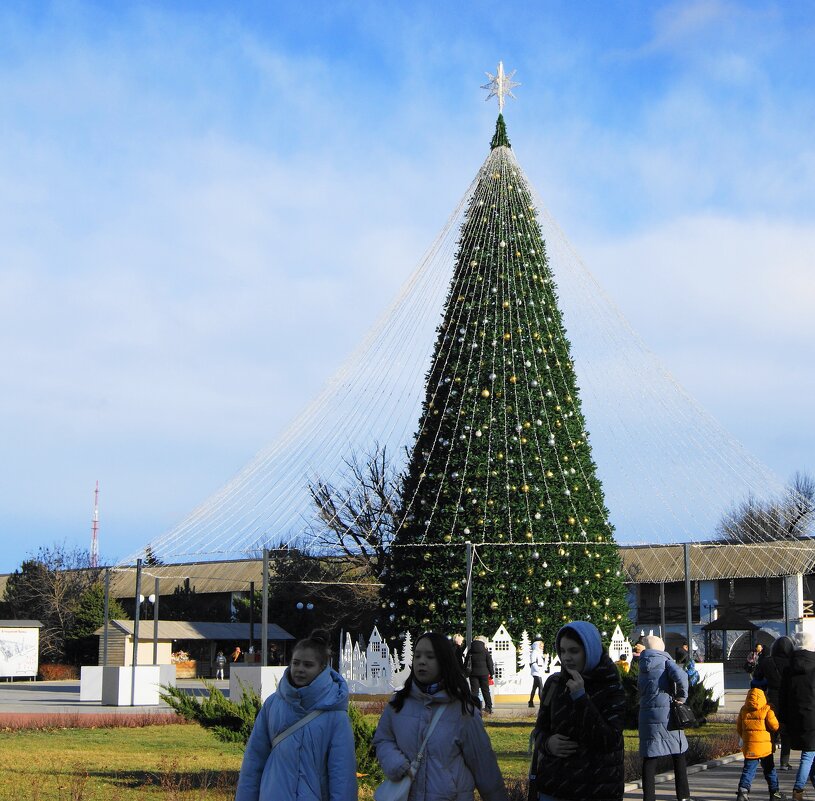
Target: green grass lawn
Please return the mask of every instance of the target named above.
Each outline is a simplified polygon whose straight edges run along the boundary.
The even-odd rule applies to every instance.
[[[112,801],[116,799],[154,801],[191,801],[198,799],[225,801],[232,798],[242,755],[241,746],[221,743],[210,733],[196,725],[169,725],[121,729],[59,729],[47,731],[0,732],[0,801]],[[487,728],[506,779],[526,777],[528,762],[527,743],[534,721],[532,717],[488,719]],[[733,724],[709,724],[694,735],[707,737],[732,733]],[[626,749],[636,751],[638,747],[636,731],[626,731]]]

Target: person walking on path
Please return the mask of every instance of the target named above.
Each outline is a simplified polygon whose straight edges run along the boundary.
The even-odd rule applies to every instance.
[[[534,748],[530,771],[530,797],[545,801],[622,801],[624,790],[624,749],[623,734],[626,700],[618,670],[604,649],[599,631],[592,623],[577,620],[561,628],[555,638],[562,669],[547,680],[535,727],[531,736]]]
[[[640,702],[639,727],[640,753],[643,759],[642,776],[644,801],[655,801],[655,782],[656,768],[659,757],[672,756],[675,778],[675,788],[678,801],[691,801],[688,783],[685,751],[688,747],[687,739],[682,729],[670,729],[669,722],[671,702],[684,703],[688,693],[688,678],[686,672],[666,653],[663,640],[655,635],[648,635],[643,639],[644,651],[640,654],[639,663],[638,689]]]
[[[487,641],[486,637],[478,636],[472,642],[467,652],[465,663],[465,671],[468,675],[472,694],[477,697],[480,688],[483,699],[485,714],[492,714],[492,700],[489,688],[489,680],[494,673],[494,664],[491,655],[486,647]]]
[[[466,648],[464,642],[464,637],[459,633],[455,633],[452,638],[455,653],[463,670],[465,663],[465,654]]]
[[[784,673],[780,691],[780,717],[788,731],[791,750],[801,750],[801,757],[793,788],[793,801],[802,801],[804,796],[803,789],[809,779],[815,788],[815,774],[812,769],[815,762],[815,634],[803,631],[799,636],[800,647],[793,652],[788,669]]]
[[[755,648],[748,653],[744,667],[745,667],[745,671],[752,675],[763,652],[763,645],[760,643],[755,646]]]
[[[224,671],[227,664],[227,660],[222,651],[219,650],[216,657],[215,661],[216,667],[216,679],[224,680]]]
[[[791,770],[790,759],[790,741],[787,727],[782,718],[780,708],[780,694],[783,677],[785,672],[789,666],[794,650],[794,644],[790,637],[782,636],[775,640],[768,655],[766,652],[761,656],[754,672],[752,681],[758,686],[766,685],[765,692],[768,702],[779,719],[780,727],[779,737],[781,746],[780,751],[780,770]]]
[[[534,708],[534,701],[535,693],[538,693],[539,702],[542,702],[543,678],[546,674],[547,660],[543,650],[544,644],[543,639],[538,637],[533,641],[530,656],[530,667],[533,683],[528,704],[529,708]]]
[[[779,782],[775,767],[773,754],[775,733],[779,731],[779,723],[774,712],[768,703],[764,691],[754,686],[748,692],[745,702],[740,711],[737,721],[737,730],[742,746],[744,761],[737,793],[737,801],[749,801],[749,793],[760,762],[768,786],[770,801],[780,801],[783,797],[779,789]]]
[[[327,633],[319,630],[296,644],[290,662],[274,693],[265,701],[255,721],[243,758],[235,801],[267,801],[271,799],[296,799],[300,801],[356,801],[358,794],[354,737],[347,712],[349,692],[345,679],[331,668]]]
[[[450,641],[440,633],[424,633],[415,643],[411,670],[403,688],[396,692],[381,715],[373,740],[378,761],[389,780],[398,781],[410,773],[413,779],[409,796],[412,801],[436,801],[442,799],[473,801],[476,787],[483,801],[506,801],[506,791],[497,760],[469,687]],[[417,765],[418,752],[435,717],[436,722]]]

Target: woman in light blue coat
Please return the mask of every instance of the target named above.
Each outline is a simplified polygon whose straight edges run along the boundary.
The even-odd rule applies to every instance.
[[[690,801],[685,756],[688,746],[687,739],[682,729],[669,729],[669,716],[672,699],[683,704],[688,697],[688,680],[686,672],[667,653],[662,639],[654,635],[649,635],[642,640],[645,650],[640,653],[638,687],[640,704],[639,717],[639,727],[640,753],[643,759],[643,801],[655,801],[655,774],[658,757],[669,756],[673,758],[676,796],[679,801]]]
[[[409,801],[473,801],[476,787],[483,801],[506,801],[506,791],[497,760],[462,668],[450,642],[440,633],[425,633],[415,643],[411,672],[404,685],[387,704],[378,724],[373,740],[378,760],[386,776],[394,782],[409,774],[413,778]],[[422,758],[416,764],[419,750],[436,712],[441,707],[442,712],[428,739]]]
[[[348,715],[348,690],[346,682],[329,664],[328,635],[316,630],[310,638],[297,642],[289,666],[274,693],[263,704],[246,747],[237,788],[236,801],[356,801],[358,795],[354,738]],[[273,746],[273,739],[316,710],[319,714]]]

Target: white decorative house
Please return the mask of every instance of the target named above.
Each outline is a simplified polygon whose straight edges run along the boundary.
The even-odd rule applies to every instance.
[[[617,625],[613,633],[608,651],[610,656],[613,661],[617,662],[624,653],[626,660],[631,663],[633,653],[633,649],[630,643],[623,633],[619,625]]]

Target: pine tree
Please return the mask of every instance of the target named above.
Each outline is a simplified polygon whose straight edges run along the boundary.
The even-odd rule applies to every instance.
[[[517,668],[519,672],[527,668],[530,664],[531,650],[531,644],[528,633],[524,628],[517,651]]]
[[[490,155],[482,166],[460,230],[454,273],[438,333],[417,435],[406,471],[398,523],[384,579],[383,605],[390,635],[409,630],[459,631],[464,622],[466,574],[464,542],[475,543],[473,603],[475,632],[491,635],[503,621],[516,636],[524,629],[541,633],[549,643],[560,626],[572,619],[590,619],[608,636],[616,622],[626,626],[628,609],[619,556],[592,456],[564,323],[528,184],[511,151],[503,117],[499,115]]]

